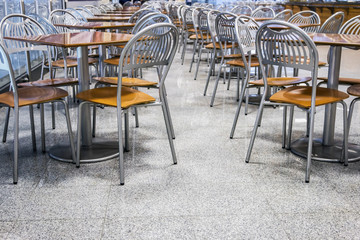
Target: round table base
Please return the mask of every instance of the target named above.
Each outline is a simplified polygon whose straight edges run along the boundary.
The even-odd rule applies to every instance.
[[[342,142],[335,143],[335,145],[331,146],[326,146],[322,145],[322,139],[314,139],[313,144],[314,142],[313,149],[313,156],[312,160],[328,162],[335,162],[340,163],[340,159],[342,148]],[[308,138],[302,138],[295,141],[291,143],[291,152],[299,156],[306,158],[307,156]],[[360,146],[355,144],[349,144],[348,151],[348,162],[360,161]]]
[[[105,161],[119,156],[119,147],[117,141],[94,141],[91,146],[81,146],[81,156],[80,163],[89,163]],[[54,159],[59,161],[73,163],[71,155],[70,146],[68,145],[58,145],[53,147],[49,151],[49,156]]]

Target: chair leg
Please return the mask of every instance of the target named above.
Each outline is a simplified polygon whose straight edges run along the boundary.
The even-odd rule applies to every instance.
[[[76,161],[76,154],[74,140],[71,123],[70,118],[69,110],[67,102],[64,100],[59,101],[62,102],[64,106],[65,111],[65,115],[67,124],[68,133],[69,137],[69,141],[71,149],[72,157],[74,163],[76,163],[76,167],[79,167],[79,163],[77,162]]]
[[[16,106],[14,109],[14,150],[13,169],[13,184],[17,184],[18,180],[18,151],[19,133],[19,110]]]
[[[33,151],[36,151],[36,143],[35,128],[34,120],[33,107],[31,104],[29,107],[30,119],[31,131],[32,137]]]
[[[175,151],[175,149],[171,133],[169,123],[166,112],[166,108],[164,104],[162,104],[162,108],[165,124],[167,132],[169,143],[174,164],[177,164],[177,159]]]
[[[164,103],[166,111],[166,114],[169,124],[172,137],[172,139],[175,139],[175,134],[174,130],[171,116],[168,102],[166,95],[165,85],[164,87],[164,93],[162,94],[163,98],[162,96],[162,102]]]
[[[184,63],[185,53],[186,52],[187,40],[184,40],[184,45],[183,46],[181,58],[182,60],[181,65],[185,64]],[[186,36],[185,36],[186,38],[188,37]]]
[[[258,111],[256,119],[250,140],[249,146],[247,152],[246,159],[245,157],[245,162],[247,163],[249,162],[256,135],[259,124],[261,120],[264,107],[265,95],[266,95],[265,93],[262,97],[260,105]]]
[[[197,63],[196,70],[194,77],[194,80],[196,80],[198,73],[200,63],[201,59],[202,49],[200,49]]]
[[[308,110],[310,111],[310,115],[309,132],[308,142],[307,161],[305,178],[305,182],[308,183],[309,183],[310,179],[310,172],[312,157],[313,139],[314,120],[315,112],[315,107],[312,107]]]
[[[292,128],[293,124],[294,109],[294,106],[291,106],[290,109],[289,124],[288,131],[287,144],[286,149],[289,150],[290,150],[291,146]]]
[[[343,122],[344,120],[343,127],[344,128],[343,135],[343,146],[341,158],[341,162],[344,162],[344,165],[347,166],[348,166],[348,137],[349,129],[347,115],[347,106],[345,102],[343,101],[339,102],[343,105]]]
[[[41,140],[42,152],[44,153],[46,152],[45,139],[45,131],[44,114],[44,103],[40,104],[40,116],[41,132]]]
[[[96,129],[96,111],[97,105],[95,104],[93,104],[93,118],[92,133],[92,137],[95,137]]]
[[[282,134],[282,148],[285,148],[286,138],[286,129],[287,123],[286,125],[287,119],[287,106],[284,106],[283,115],[283,119]]]
[[[193,45],[193,51],[192,60],[191,60],[189,72],[191,72],[193,64],[195,60],[196,51],[197,41],[196,39]]]
[[[3,136],[3,140],[1,141],[6,142],[8,128],[10,113],[11,108],[9,107],[8,107],[6,115],[5,123],[4,127]]]
[[[248,113],[249,98],[249,88],[247,88],[246,91],[245,106],[245,115],[249,114]]]
[[[138,128],[139,126],[139,120],[137,108],[134,108],[135,123],[135,127]]]
[[[122,110],[118,108],[117,111],[118,132],[119,153],[119,171],[120,181],[120,185],[124,185],[124,161],[123,146],[123,142],[122,135],[123,137],[122,130]]]
[[[80,166],[81,148],[81,128],[82,114],[81,116],[82,109],[85,104],[90,104],[87,102],[81,102],[78,107],[78,115],[77,130],[77,134],[76,151],[76,167],[79,168]]]
[[[220,64],[220,67],[217,78],[215,82],[214,88],[211,100],[210,107],[213,107],[213,104],[214,102],[217,89],[219,80],[220,79],[221,69],[223,68]]]
[[[209,65],[209,70],[207,80],[205,85],[204,94],[202,95],[206,96],[206,94],[209,83],[213,68],[215,67],[215,60],[216,56],[214,55],[211,62],[210,67]]]
[[[125,141],[125,151],[128,152],[130,151],[129,142],[129,114],[128,110],[124,110],[124,121],[125,135],[124,133]]]
[[[51,104],[51,108],[52,114],[51,112],[52,116],[52,129],[55,129],[56,125],[55,127],[55,104],[53,101]]]
[[[246,84],[246,80],[243,81],[243,85],[242,87],[240,96],[237,109],[235,115],[235,116],[232,127],[230,137],[231,140],[233,138],[237,123],[241,108],[245,93],[246,89],[247,89],[245,85]]]

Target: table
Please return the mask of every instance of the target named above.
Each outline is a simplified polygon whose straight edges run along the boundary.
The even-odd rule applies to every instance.
[[[89,89],[90,81],[88,59],[88,46],[101,45],[99,46],[126,43],[134,36],[130,34],[124,34],[103,32],[95,31],[91,32],[85,31],[86,32],[66,33],[56,34],[25,37],[5,37],[6,39],[22,41],[28,42],[39,45],[47,45],[67,48],[76,47],[77,51],[78,72],[79,84],[79,91],[84,91]],[[90,106],[88,105],[83,108],[81,128],[82,134],[82,141],[81,150],[82,154],[81,158],[81,162],[94,162],[101,161],[113,158],[118,155],[118,141],[103,141],[95,139],[92,139],[91,128],[91,119]],[[69,145],[58,145],[51,148],[49,152],[50,157],[62,161],[69,162],[73,162]]]
[[[120,22],[126,22],[131,18],[129,17],[116,17],[107,16],[103,17],[91,17],[86,19],[90,22],[111,22],[115,21]]]
[[[108,14],[104,13],[106,14],[95,14],[95,17],[107,17],[105,16],[114,17],[130,17],[134,14],[130,13],[120,13]]]
[[[330,88],[337,89],[338,87],[340,67],[342,47],[360,47],[360,35],[333,34],[315,33],[310,33],[309,35],[316,45],[330,45],[329,60],[330,58],[327,87]],[[336,111],[336,104],[330,104],[325,106],[325,115],[323,133],[322,139],[315,139],[313,147],[313,160],[336,162],[339,162],[342,146],[342,142],[336,142],[334,139],[334,135]],[[291,146],[291,151],[298,155],[306,157],[307,153],[308,138],[303,138],[293,142]],[[360,147],[357,145],[349,143],[349,162],[360,160]]]

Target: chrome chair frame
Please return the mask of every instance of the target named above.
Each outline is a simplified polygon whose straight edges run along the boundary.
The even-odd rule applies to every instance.
[[[293,14],[293,11],[290,9],[286,9],[276,14],[273,19],[276,20],[288,21]]]
[[[323,24],[320,28],[319,31],[319,33],[338,33],[344,20],[344,13],[340,11],[330,16]]]
[[[297,13],[290,17],[291,18],[287,21],[290,23],[295,24],[320,24],[321,22],[319,15],[316,12],[308,10],[306,10]],[[308,27],[302,28],[302,30],[308,33],[313,32],[318,32],[318,29],[321,27],[319,26],[312,26]]]

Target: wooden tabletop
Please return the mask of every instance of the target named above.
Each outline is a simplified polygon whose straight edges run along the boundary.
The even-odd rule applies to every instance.
[[[123,21],[121,22],[127,21],[131,18],[129,17],[117,17],[106,16],[102,17],[91,17],[86,19],[89,21],[95,22],[110,21]]]
[[[70,29],[93,29],[97,30],[112,29],[118,29],[131,28],[135,26],[135,23],[121,22],[88,22],[84,23],[80,23],[68,25],[66,24],[55,24],[55,26],[66,27]]]
[[[104,13],[100,14],[95,14],[96,17],[130,17],[134,14],[130,13]]]
[[[276,30],[282,30],[290,28],[284,25],[276,24],[272,24],[268,26],[270,27],[269,28]],[[312,27],[319,26],[321,25],[319,24],[292,24],[300,28]],[[258,24],[260,25],[263,23]]]
[[[266,21],[271,20],[274,18],[266,17],[257,17],[253,19],[256,21]]]
[[[35,44],[55,46],[68,48],[69,47],[89,46],[98,45],[109,45],[114,44],[127,43],[131,39],[133,35],[131,34],[112,33],[95,31],[93,32],[88,32],[66,33],[57,34],[23,37],[3,37],[6,39],[23,41],[28,42]]]
[[[317,45],[328,45],[339,46],[356,47],[360,47],[360,35],[339,34],[316,33],[315,33],[310,33],[308,34]]]

